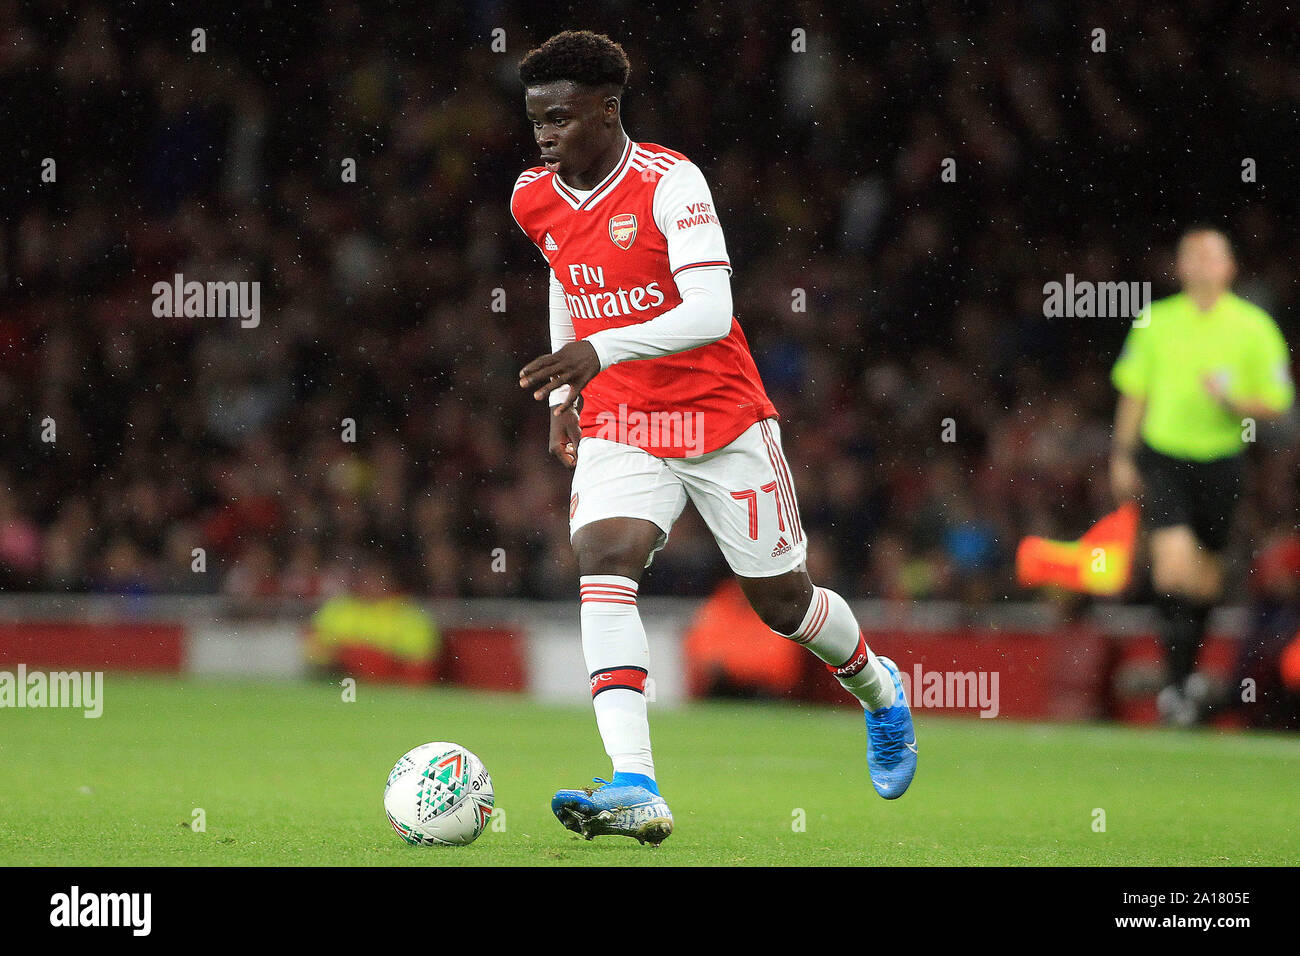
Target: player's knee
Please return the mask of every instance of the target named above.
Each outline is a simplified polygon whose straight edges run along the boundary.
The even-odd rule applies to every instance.
[[[579,555],[578,560],[580,575],[618,575],[639,581],[645,566],[645,555],[636,553],[630,550],[611,548],[596,548]]]
[[[1200,587],[1201,597],[1206,600],[1217,600],[1222,596],[1224,588],[1223,574],[1222,569],[1216,562],[1207,561],[1201,570],[1200,581]]]
[[[649,549],[644,542],[617,535],[593,535],[574,543],[580,575],[619,575],[639,581],[649,554]]]
[[[1194,585],[1190,562],[1174,559],[1154,563],[1152,569],[1152,587],[1159,595],[1167,597],[1180,597],[1185,596],[1197,590]]]
[[[1221,568],[1218,561],[1211,556],[1203,554],[1198,557],[1189,572],[1189,580],[1184,593],[1190,598],[1205,603],[1214,603],[1222,597],[1223,581]]]
[[[811,589],[795,586],[775,586],[768,589],[758,588],[750,590],[747,595],[754,610],[767,627],[784,635],[794,634],[800,628],[812,599]]]
[[[1152,539],[1152,556],[1151,579],[1152,587],[1158,594],[1168,597],[1183,597],[1199,592],[1197,544],[1190,530],[1185,528],[1173,528],[1157,532]]]

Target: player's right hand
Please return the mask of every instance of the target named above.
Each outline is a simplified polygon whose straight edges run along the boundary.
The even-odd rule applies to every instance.
[[[1128,455],[1115,455],[1110,462],[1110,479],[1112,493],[1118,502],[1123,503],[1138,498],[1142,489],[1142,484],[1139,471],[1132,457]]]
[[[581,435],[578,414],[571,408],[566,408],[558,415],[550,415],[549,451],[554,455],[568,468],[574,468],[576,464],[577,448]]]

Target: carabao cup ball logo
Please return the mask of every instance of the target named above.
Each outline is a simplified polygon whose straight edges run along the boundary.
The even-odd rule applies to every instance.
[[[408,753],[400,759],[389,774],[386,784],[386,790],[392,787],[395,781],[417,768],[418,764],[411,758]]]
[[[637,230],[637,221],[634,214],[621,214],[613,217],[609,220],[609,231],[611,240],[622,249],[627,250],[634,242]]]
[[[422,777],[417,793],[417,816],[419,822],[424,823],[455,806],[461,800],[469,785],[469,766],[462,753],[456,751],[439,756],[428,762],[422,772]]]

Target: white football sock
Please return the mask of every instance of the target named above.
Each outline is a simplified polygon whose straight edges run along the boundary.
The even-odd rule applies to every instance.
[[[895,691],[892,677],[866,644],[865,639],[851,610],[842,597],[827,588],[815,587],[813,599],[800,627],[795,633],[782,636],[807,647],[826,664],[842,685],[872,711],[894,705]]]
[[[615,773],[624,772],[654,776],[645,691],[649,660],[648,644],[636,603],[638,585],[633,579],[617,575],[585,575],[580,578],[581,605],[580,612],[583,651],[590,680],[598,728]]]

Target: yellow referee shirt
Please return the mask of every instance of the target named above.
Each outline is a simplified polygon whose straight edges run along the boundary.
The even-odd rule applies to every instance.
[[[1281,413],[1291,406],[1294,396],[1287,345],[1272,318],[1263,310],[1231,293],[1223,294],[1209,311],[1201,312],[1189,296],[1180,293],[1155,302],[1134,322],[1110,377],[1115,387],[1125,395],[1145,399],[1146,409],[1140,432],[1143,441],[1158,452],[1174,457],[1204,462],[1240,453],[1243,448],[1243,421],[1207,392],[1204,380],[1210,376],[1221,383],[1230,399],[1258,403]]]

